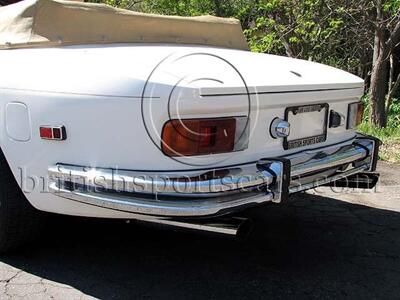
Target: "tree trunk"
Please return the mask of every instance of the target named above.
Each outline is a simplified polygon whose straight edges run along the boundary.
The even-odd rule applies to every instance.
[[[220,0],[214,0],[215,12],[216,16],[221,17],[223,17],[223,13],[221,5]]]
[[[387,62],[384,57],[385,52],[381,48],[381,53],[377,58],[371,74],[370,99],[371,103],[370,120],[373,124],[379,127],[386,127],[386,119],[385,100],[387,84]]]
[[[292,48],[287,40],[282,36],[281,35],[280,39],[285,49],[286,53],[288,57],[296,58],[296,56]]]
[[[383,19],[382,14],[382,0],[377,0],[376,6],[377,10],[376,27],[374,41],[373,67],[371,75],[370,94],[370,102],[371,106],[370,111],[370,122],[379,127],[385,127],[386,123],[385,105],[385,101],[387,85],[387,57],[390,51],[385,42],[385,30],[382,23]]]
[[[378,30],[375,31],[374,44],[373,55],[372,66],[374,66],[378,58],[380,49],[380,41],[379,34]]]

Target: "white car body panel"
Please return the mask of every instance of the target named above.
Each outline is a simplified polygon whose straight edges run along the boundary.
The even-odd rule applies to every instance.
[[[285,107],[317,103],[327,103],[333,109],[346,117],[349,103],[358,101],[363,92],[363,82],[360,78],[340,70],[316,63],[263,54],[257,54],[243,51],[194,46],[147,45],[124,44],[120,45],[108,45],[74,46],[54,48],[6,50],[0,52],[0,64],[2,68],[0,75],[0,145],[15,176],[32,205],[41,210],[58,213],[83,216],[118,218],[129,218],[131,214],[82,204],[58,197],[37,186],[47,181],[48,167],[58,163],[121,169],[152,171],[192,170],[193,168],[218,167],[252,162],[264,157],[273,157],[296,152],[300,149],[283,151],[281,139],[273,139],[269,134],[269,125],[275,117],[283,118]],[[156,146],[146,132],[143,120],[150,116],[142,116],[142,101],[145,112],[151,106],[151,124],[154,130],[149,133],[153,140],[159,139],[156,134],[169,118],[202,118],[250,115],[251,138],[247,149],[235,153],[210,155],[178,160],[167,157]],[[327,142],[301,148],[306,150],[352,140],[356,133],[345,126],[329,128]],[[7,105],[14,102],[25,105],[29,113],[30,126],[20,129],[15,119],[6,118]],[[64,125],[67,130],[67,140],[60,142],[44,140],[39,137],[40,125]],[[171,91],[175,79],[190,73],[197,69],[200,75],[209,71],[212,75],[219,74],[224,79],[219,82],[211,80],[181,82]],[[10,137],[10,129],[19,133],[20,140]],[[224,63],[235,68],[228,72],[224,71]],[[170,117],[166,113],[165,106],[168,101],[170,108]],[[187,62],[182,60],[190,56],[191,60]],[[178,61],[177,67],[169,70]],[[36,178],[35,188],[32,178]]]

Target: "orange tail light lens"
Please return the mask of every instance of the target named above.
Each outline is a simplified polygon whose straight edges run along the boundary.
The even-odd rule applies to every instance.
[[[357,111],[357,115],[356,122],[357,126],[362,123],[364,115],[364,107],[363,103],[359,103]]]
[[[164,126],[162,133],[162,151],[168,156],[188,156],[205,155],[230,152],[239,150],[241,149],[235,149],[235,145],[237,128],[237,118],[219,118],[217,119],[197,119],[175,120],[168,121]]]
[[[347,129],[354,129],[361,123],[363,119],[364,107],[362,103],[360,102],[356,102],[358,103],[353,103],[349,104],[348,110],[347,123]]]

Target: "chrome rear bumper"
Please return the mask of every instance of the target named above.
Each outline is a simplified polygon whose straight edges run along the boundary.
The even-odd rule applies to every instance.
[[[375,171],[379,141],[373,138],[360,135],[351,143],[344,143],[277,158],[264,158],[256,162],[243,165],[215,169],[179,172],[141,172],[125,170],[106,169],[59,164],[49,168],[50,186],[50,191],[58,196],[83,203],[110,209],[128,212],[141,216],[174,217],[203,217],[231,213],[246,207],[268,202],[279,202],[287,198],[289,194],[326,184],[365,171],[370,172]]]

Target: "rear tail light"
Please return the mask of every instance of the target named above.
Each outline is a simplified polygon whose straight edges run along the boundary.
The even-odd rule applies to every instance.
[[[247,118],[243,117],[237,118],[198,119],[174,120],[170,120],[164,126],[162,133],[162,151],[168,156],[190,156],[205,155],[238,151],[246,148],[248,139]]]
[[[349,104],[348,108],[347,125],[347,129],[354,129],[361,123],[363,119],[364,107],[362,103],[360,102],[356,102],[358,103],[353,103]]]

